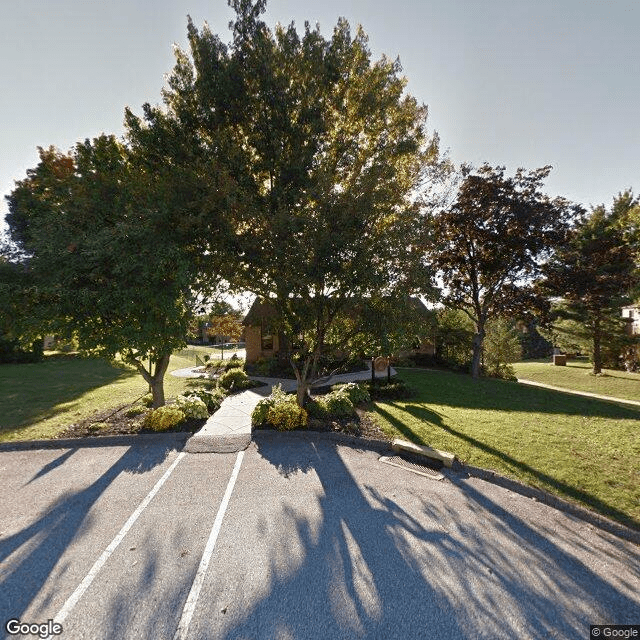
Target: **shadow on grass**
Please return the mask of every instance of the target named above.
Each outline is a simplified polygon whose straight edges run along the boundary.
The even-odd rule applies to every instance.
[[[378,482],[376,469],[365,464],[357,455],[346,458],[337,445],[327,440],[305,441],[281,435],[278,439],[261,436],[255,440],[261,457],[285,477],[280,483],[266,483],[264,521],[247,528],[247,544],[253,549],[252,535],[256,536],[265,557],[249,559],[237,569],[253,576],[242,592],[242,614],[221,632],[219,618],[214,613],[202,619],[198,637],[237,640],[248,638],[449,638],[576,638],[584,634],[585,625],[596,618],[631,621],[640,611],[637,601],[598,574],[589,565],[598,563],[577,558],[562,546],[541,535],[524,520],[508,513],[472,487],[460,483],[454,492],[429,491],[422,481],[400,480],[401,488],[390,487],[388,478]],[[267,566],[264,580],[257,582],[251,562]],[[282,486],[274,495],[273,486]]]
[[[545,489],[551,488],[557,494],[573,499],[590,506],[598,511],[632,527],[638,528],[638,523],[626,514],[596,497],[543,472],[478,439],[453,428],[443,422],[441,414],[421,406],[410,404],[401,406],[395,403],[388,404],[401,411],[405,411],[421,421],[426,422],[441,430],[466,442],[474,447],[499,459],[511,466],[537,479]],[[403,422],[378,405],[375,410],[382,416],[408,439],[417,444],[428,444],[419,435],[415,433]]]
[[[15,365],[11,364],[0,365],[0,396],[3,410],[0,425],[0,435],[5,431],[29,426],[38,421],[52,417],[69,409],[69,404],[91,390],[128,378],[139,375],[135,371],[117,363],[110,363],[103,359],[71,357],[60,358],[55,356],[40,363]]]
[[[421,371],[417,372],[403,371],[401,378],[417,391],[415,401],[468,409],[483,409],[510,412],[525,412],[570,415],[616,419],[640,419],[640,408],[621,406],[612,402],[574,395],[567,392],[525,386],[515,382],[485,378],[474,380],[469,375],[444,372]]]

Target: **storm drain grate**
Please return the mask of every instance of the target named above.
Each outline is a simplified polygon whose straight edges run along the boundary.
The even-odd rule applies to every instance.
[[[400,456],[381,456],[378,461],[413,472],[435,480],[440,480],[445,479],[443,475],[433,468],[427,463],[415,460],[408,460]]]

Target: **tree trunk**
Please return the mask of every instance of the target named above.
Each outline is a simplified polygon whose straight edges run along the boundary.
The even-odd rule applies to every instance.
[[[164,389],[163,382],[164,384],[163,378],[159,380],[155,379],[151,382],[152,404],[152,408],[157,408],[164,405],[165,403]]]
[[[475,379],[479,378],[481,365],[483,342],[485,335],[484,324],[478,324],[476,333],[474,334],[473,343],[472,376]]]
[[[299,379],[298,382],[296,394],[297,402],[298,406],[303,408],[309,396],[309,388],[308,381]]]
[[[593,343],[593,374],[596,375],[602,372],[601,338],[601,323],[600,318],[598,315],[594,320]]]
[[[314,353],[312,356],[306,355],[301,371],[291,358],[290,361],[295,373],[297,384],[296,397],[298,406],[303,407],[309,398],[309,391],[311,383],[315,378],[317,366],[318,354]]]
[[[150,362],[150,370],[155,362],[155,372],[147,371],[141,361],[134,359],[133,362],[138,370],[150,387],[152,395],[152,407],[157,408],[165,404],[164,387],[164,377],[169,364],[170,354],[165,354]]]

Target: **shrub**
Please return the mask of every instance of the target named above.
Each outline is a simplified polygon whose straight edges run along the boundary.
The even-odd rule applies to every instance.
[[[239,389],[246,388],[252,384],[246,373],[242,369],[232,368],[221,375],[218,380],[218,385],[224,389],[230,390],[233,389]]]
[[[323,399],[326,413],[331,416],[339,417],[353,415],[355,411],[354,405],[347,393],[339,389],[328,394]]]
[[[246,369],[253,375],[265,377],[293,378],[293,371],[289,362],[275,357],[260,357],[254,363],[246,365]]]
[[[308,400],[305,406],[305,408],[309,416],[320,419],[327,417],[328,413],[326,403],[323,397],[317,397]]]
[[[146,393],[140,400],[140,401],[143,405],[147,407],[151,407],[153,402],[153,398],[152,393]]]
[[[345,384],[337,384],[332,387],[332,391],[339,391],[346,394],[354,405],[364,402],[368,402],[370,399],[370,395],[366,385],[353,382],[350,382]]]
[[[363,395],[362,391],[357,389],[358,385],[349,382],[349,385],[336,385],[332,391],[324,396],[317,397],[308,402],[306,406],[309,415],[316,418],[343,417],[353,415],[355,411],[354,403],[351,399],[349,394],[352,393],[358,397],[364,397],[368,400],[369,396],[365,389]]]
[[[43,341],[39,340],[33,343],[30,350],[21,347],[20,343],[16,340],[12,340],[4,337],[0,333],[0,363],[35,363],[43,360]]]
[[[176,400],[176,405],[184,414],[186,418],[200,419],[204,419],[208,418],[209,414],[207,406],[204,401],[195,395],[186,396],[179,395]]]
[[[193,389],[190,393],[190,395],[195,396],[201,400],[206,406],[209,413],[213,413],[219,409],[222,402],[227,395],[226,390],[216,387],[212,389],[208,389],[203,387]]]
[[[234,354],[231,359],[226,362],[225,367],[225,371],[229,371],[229,370],[238,368],[243,370],[244,366],[244,360],[240,359]]]
[[[369,383],[368,388],[370,393],[371,399],[402,399],[410,397],[414,395],[414,391],[402,380],[395,380],[391,382],[386,381],[382,382],[378,381],[374,383]]]
[[[142,414],[148,410],[144,406],[140,405],[133,405],[124,412],[127,417],[135,417]]]
[[[181,409],[174,405],[166,405],[148,412],[142,422],[143,427],[149,429],[156,431],[165,431],[173,428],[185,420],[185,415]]]
[[[252,425],[257,426],[266,423],[269,411],[273,407],[280,404],[297,404],[295,395],[287,394],[282,388],[281,383],[274,386],[270,395],[262,400],[258,402],[252,413]]]
[[[307,413],[304,408],[299,407],[296,403],[288,402],[281,402],[273,406],[268,409],[267,422],[275,427],[278,431],[287,431],[296,429],[306,427],[307,423]]]

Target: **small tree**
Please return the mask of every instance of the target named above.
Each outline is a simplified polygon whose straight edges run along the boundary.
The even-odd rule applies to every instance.
[[[602,345],[623,337],[624,322],[621,317],[621,307],[629,302],[632,288],[637,285],[637,265],[633,247],[627,234],[629,215],[639,202],[628,190],[614,198],[612,208],[608,211],[603,204],[594,208],[588,217],[579,223],[572,232],[570,242],[544,268],[544,278],[539,284],[542,291],[563,299],[564,304],[556,307],[556,334],[571,333],[571,326],[581,326],[582,330],[573,332],[575,337],[581,334],[589,341],[594,374],[600,373],[603,365]]]
[[[502,318],[495,318],[487,324],[483,353],[483,367],[487,375],[500,378],[515,379],[515,373],[512,364],[522,358],[522,348],[517,331],[512,323]]]
[[[434,248],[428,250],[445,286],[444,305],[464,311],[474,324],[472,374],[475,379],[480,373],[482,350],[488,321],[497,316],[514,316],[536,300],[530,285],[531,279],[539,273],[541,265],[555,247],[564,240],[570,221],[581,210],[562,198],[551,199],[541,191],[543,182],[550,172],[550,166],[528,172],[520,168],[513,177],[506,177],[504,167],[483,166],[476,170],[463,168],[463,179],[453,206],[435,216],[433,228]]]
[[[226,337],[235,342],[239,340],[243,332],[244,328],[242,324],[241,319],[237,314],[228,314],[224,315],[211,315],[209,318],[209,325],[206,330],[211,337],[217,335]],[[224,360],[224,344],[222,350],[222,357]]]

